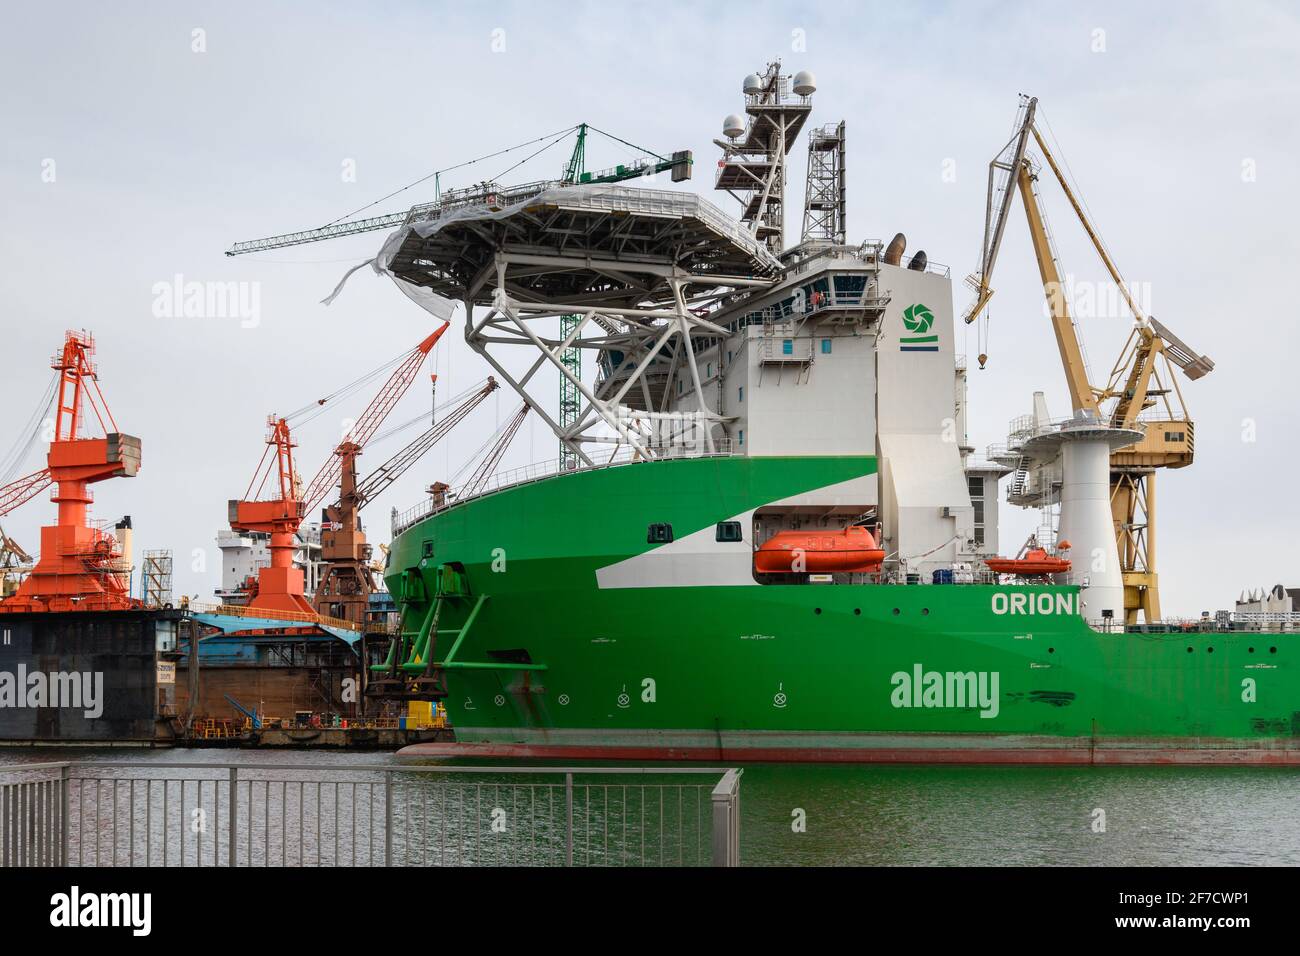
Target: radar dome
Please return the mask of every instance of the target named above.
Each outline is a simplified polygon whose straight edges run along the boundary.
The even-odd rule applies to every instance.
[[[723,126],[723,134],[730,139],[734,139],[743,134],[745,127],[745,122],[739,115],[731,114],[724,119]]]
[[[804,70],[796,73],[793,79],[793,87],[795,94],[802,96],[808,96],[815,92],[816,88],[815,77],[811,71]]]
[[[751,74],[745,78],[743,85],[743,91],[745,95],[755,95],[761,92],[763,88],[763,82],[761,77],[756,74]]]

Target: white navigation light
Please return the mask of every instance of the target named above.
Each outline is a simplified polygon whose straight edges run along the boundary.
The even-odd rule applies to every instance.
[[[810,71],[804,70],[796,73],[793,79],[793,89],[796,94],[802,96],[806,96],[810,95],[816,91],[816,84],[814,74]]]
[[[731,114],[724,119],[723,126],[723,135],[730,139],[734,139],[742,135],[745,129],[745,122],[739,115]]]
[[[743,91],[745,95],[757,95],[763,91],[763,80],[758,74],[751,74],[745,78],[743,85]]]

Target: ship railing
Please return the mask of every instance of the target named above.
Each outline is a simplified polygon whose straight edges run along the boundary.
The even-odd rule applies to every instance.
[[[814,295],[806,297],[802,311],[797,311],[793,300],[789,299],[745,313],[738,319],[742,325],[751,327],[762,326],[764,331],[771,326],[792,325],[832,311],[867,312],[879,312],[889,304],[890,296],[881,292],[873,282],[861,289],[838,289],[833,286],[828,290],[816,290]]]
[[[1074,417],[1067,417],[1036,421],[1032,415],[1025,415],[1012,420],[1009,426],[1007,442],[988,445],[988,457],[996,457],[995,453],[1017,452],[1031,439],[1080,427],[1090,427],[1107,428],[1111,426],[1108,418],[1093,419]],[[1145,433],[1148,424],[1153,422],[1139,420],[1132,425],[1133,430]]]
[[[645,459],[628,444],[612,445],[613,451],[588,451],[596,461],[590,465],[576,463],[571,459],[554,459],[533,463],[493,474],[484,482],[450,488],[406,510],[392,515],[391,534],[396,536],[433,514],[451,507],[456,504],[492,493],[571,472],[596,470],[648,460],[660,461],[709,457],[730,457],[740,452],[729,438],[714,441],[712,449],[702,442],[679,444],[648,445],[654,455],[653,459]]]
[[[98,761],[19,764],[0,767],[0,866],[221,866],[739,866],[741,770],[733,768],[571,767],[267,764]]]
[[[914,271],[921,271],[925,273],[939,275],[946,278],[950,277],[950,267],[943,264],[931,261],[927,261],[926,265],[921,269]],[[913,256],[900,260],[900,264],[905,268],[911,269],[911,265],[915,257]]]
[[[1292,611],[1233,611],[1230,615],[1231,624],[1241,629],[1283,628],[1300,627],[1300,612]]]

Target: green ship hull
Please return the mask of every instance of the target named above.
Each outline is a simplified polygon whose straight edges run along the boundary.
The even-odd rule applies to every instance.
[[[413,524],[394,539],[385,578],[401,607],[405,672],[433,675],[442,686],[457,745],[417,745],[413,753],[567,758],[851,761],[1300,763],[1300,676],[1291,662],[1294,634],[1202,629],[1098,632],[1082,620],[1077,587],[967,584],[767,584],[709,579],[710,554],[669,556],[668,546],[646,543],[649,523],[671,523],[675,537],[713,541],[713,527],[780,500],[875,473],[875,458],[855,457],[714,457],[637,463],[566,473],[457,502]]]

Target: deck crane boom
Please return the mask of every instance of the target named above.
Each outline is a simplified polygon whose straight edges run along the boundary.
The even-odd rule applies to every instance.
[[[343,449],[350,444],[362,449],[412,383],[428,355],[450,324],[446,322],[405,355],[345,438],[333,451],[304,492],[293,462],[293,442],[287,418],[270,418],[266,450],[243,499],[229,501],[228,515],[231,529],[269,534],[270,565],[259,569],[255,592],[247,604],[252,609],[317,617],[305,596],[304,572],[293,564],[295,536],[305,516],[318,507],[340,478]],[[276,479],[269,498],[261,498],[262,492],[273,473]]]
[[[342,467],[339,498],[324,509],[321,540],[324,570],[314,598],[315,609],[322,615],[350,621],[360,629],[365,625],[370,593],[376,588],[369,562],[371,551],[359,518],[359,512],[398,479],[500,386],[490,376],[486,383],[457,404],[441,419],[359,482],[356,473],[356,460],[362,449],[356,442],[344,442],[335,451]]]
[[[994,294],[990,282],[1013,198],[1012,179],[1022,199],[1074,411],[1090,414],[1119,429],[1146,426],[1142,440],[1111,452],[1111,504],[1124,582],[1125,623],[1136,624],[1140,613],[1150,623],[1160,618],[1155,555],[1155,468],[1183,468],[1194,461],[1194,422],[1187,416],[1173,365],[1194,381],[1214,369],[1212,360],[1197,353],[1140,308],[1035,123],[1038,99],[1022,97],[1015,134],[990,164],[984,237],[979,271],[966,279],[976,296],[964,316],[967,323],[977,320]],[[1091,383],[1061,277],[1059,264],[1038,196],[1038,171],[1027,151],[1031,139],[1055,177],[1098,255],[1134,317],[1135,325],[1104,387]],[[1163,404],[1163,413],[1141,419],[1144,412]],[[1165,374],[1160,372],[1158,359],[1163,359]]]
[[[496,442],[461,489],[461,496],[468,497],[479,494],[495,471],[505,453],[520,429],[530,409],[530,405],[525,401],[501,431]]]
[[[33,498],[52,484],[53,479],[47,467],[0,487],[0,516],[4,516]]]

